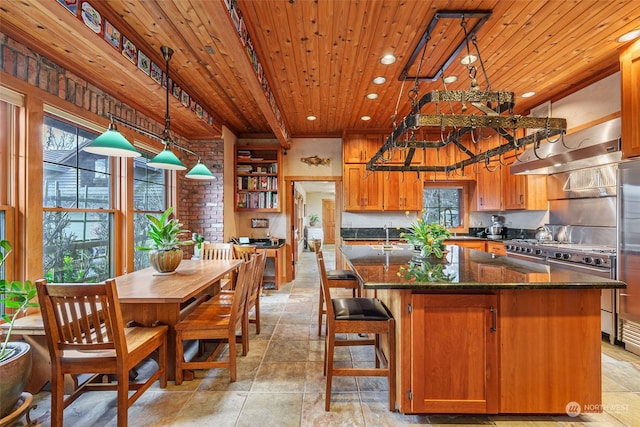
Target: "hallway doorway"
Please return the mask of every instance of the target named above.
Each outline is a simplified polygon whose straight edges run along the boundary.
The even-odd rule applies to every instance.
[[[306,235],[311,231],[314,238],[322,238],[323,244],[336,245],[340,238],[339,234],[341,221],[342,199],[342,177],[285,177],[285,183],[288,199],[286,204],[287,218],[287,248],[286,252],[287,280],[294,280],[296,276],[296,267],[300,254],[305,251],[309,251],[309,243]],[[311,228],[309,218],[314,214],[320,217],[319,223]]]

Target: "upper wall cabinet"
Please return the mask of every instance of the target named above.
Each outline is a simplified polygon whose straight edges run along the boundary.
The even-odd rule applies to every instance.
[[[627,158],[640,156],[640,39],[622,51],[620,58],[622,93],[622,105],[621,109],[622,117],[622,146],[623,158]]]
[[[345,135],[343,139],[343,163],[367,163],[371,158],[379,149],[382,145],[384,140],[384,136],[382,133],[362,134],[354,134]]]

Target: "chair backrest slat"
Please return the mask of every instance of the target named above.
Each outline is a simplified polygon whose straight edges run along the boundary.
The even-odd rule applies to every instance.
[[[251,280],[254,274],[255,262],[255,258],[251,258],[241,264],[241,266],[238,271],[237,281],[231,308],[231,318],[229,324],[229,328],[235,330],[239,322],[241,321],[246,309],[248,294],[250,292],[251,284]]]
[[[335,318],[334,314],[333,305],[331,302],[331,297],[330,293],[329,286],[323,254],[321,250],[317,249],[316,252],[316,259],[320,276],[321,283],[320,283],[323,294],[326,306],[327,322]]]
[[[55,348],[54,353],[59,356],[62,350],[79,350],[83,351],[100,350],[115,350],[116,354],[124,354],[126,350],[126,342],[121,312],[117,299],[117,293],[114,280],[108,280],[104,283],[92,284],[47,284],[45,280],[40,280],[36,283],[48,340],[50,340],[50,348]]]
[[[224,260],[233,259],[233,245],[230,243],[208,243],[202,245],[201,258],[204,260]]]

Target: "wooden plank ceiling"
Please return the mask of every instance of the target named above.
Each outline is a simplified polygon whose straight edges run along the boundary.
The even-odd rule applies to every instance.
[[[518,96],[515,112],[523,114],[544,100],[560,97],[618,70],[618,36],[640,26],[640,2],[624,0],[576,1],[556,0],[453,0],[447,1],[401,0],[237,0],[237,4],[278,108],[276,113],[269,103],[231,19],[224,0],[124,1],[90,1],[97,11],[125,35],[153,61],[164,66],[159,46],[166,45],[175,50],[169,75],[215,118],[212,128],[173,98],[171,102],[172,129],[185,138],[197,140],[219,137],[223,124],[238,136],[248,138],[275,137],[286,146],[290,137],[340,136],[345,129],[390,129],[394,118],[400,119],[410,110],[408,91],[417,87],[418,94],[444,88],[442,82],[402,80],[401,73],[437,10],[492,11],[491,16],[477,34],[477,43],[492,90],[510,90]],[[32,1],[8,1],[0,3],[0,31],[32,47],[37,52],[77,74],[161,123],[164,116],[164,89],[54,0]],[[461,39],[460,21],[441,21],[409,70],[425,74],[437,70]],[[469,89],[468,70],[455,59],[444,75],[458,75],[458,81],[448,85],[448,89]],[[391,52],[399,59],[392,65],[382,65],[379,58]],[[478,81],[483,90],[488,86],[478,64]],[[387,78],[382,86],[371,83],[377,75]],[[519,96],[532,90],[538,94],[525,100]],[[370,101],[365,95],[377,92],[378,98]],[[318,117],[314,122],[306,119],[309,114]]]

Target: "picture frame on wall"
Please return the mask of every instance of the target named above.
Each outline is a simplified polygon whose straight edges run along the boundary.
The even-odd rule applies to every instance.
[[[251,228],[269,228],[269,219],[265,218],[251,218]]]

